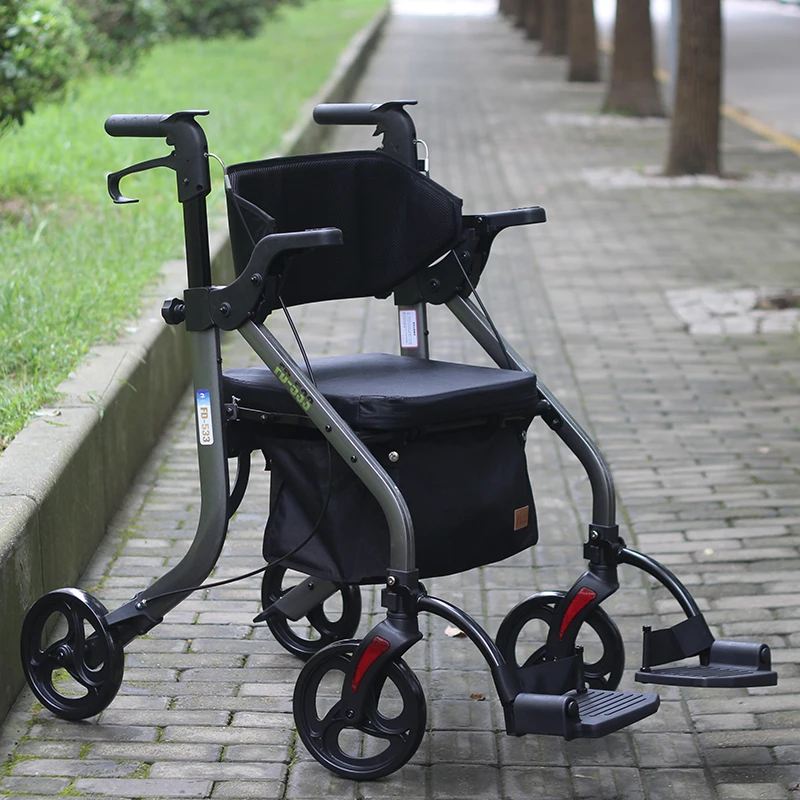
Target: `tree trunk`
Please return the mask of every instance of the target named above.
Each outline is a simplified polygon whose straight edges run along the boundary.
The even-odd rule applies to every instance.
[[[499,0],[498,7],[498,11],[502,14],[509,16],[513,14],[516,6],[516,0]]]
[[[706,174],[719,175],[721,171],[719,147],[720,129],[720,111],[722,80],[722,24],[720,0],[681,0],[681,15],[679,37],[679,63],[669,149],[665,171],[666,175]]]
[[[516,28],[524,28],[525,10],[528,0],[512,0],[511,7],[511,13],[510,15]]]
[[[604,113],[620,113],[639,117],[652,116],[663,117],[664,113],[654,73],[654,45],[649,0],[617,0],[611,80],[603,109]]]
[[[568,12],[568,0],[543,0],[543,22],[540,54],[545,55],[563,56],[567,54]]]
[[[528,38],[536,40],[541,39],[542,33],[543,11],[543,0],[526,0],[524,19],[525,27]]]
[[[595,82],[599,80],[599,68],[596,23],[594,9],[594,0],[569,0],[568,41],[569,68],[568,75],[568,82]]]

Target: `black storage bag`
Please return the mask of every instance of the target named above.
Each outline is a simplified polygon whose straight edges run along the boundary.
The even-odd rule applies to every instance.
[[[527,470],[523,435],[531,420],[509,420],[435,432],[395,434],[364,441],[401,491],[409,507],[415,529],[416,559],[421,578],[452,574],[507,558],[537,543],[538,535],[533,497]],[[366,584],[384,582],[389,561],[389,534],[386,519],[376,500],[339,455],[319,436],[304,438],[265,438],[262,445],[271,462],[271,509],[264,537],[264,556],[268,563],[286,554],[306,538],[317,521],[329,491],[327,510],[315,536],[284,564],[302,572],[337,582]],[[388,459],[393,450],[400,457],[394,462]]]

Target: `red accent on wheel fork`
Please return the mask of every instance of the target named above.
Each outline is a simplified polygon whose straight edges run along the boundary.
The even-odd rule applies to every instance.
[[[565,613],[561,623],[559,634],[559,639],[563,639],[567,629],[574,619],[580,612],[584,608],[597,597],[597,593],[589,588],[583,587],[579,591],[572,599]]]
[[[351,685],[352,692],[355,693],[364,675],[373,663],[384,653],[390,648],[390,643],[382,637],[375,636],[366,648],[363,653],[356,668],[354,676]]]

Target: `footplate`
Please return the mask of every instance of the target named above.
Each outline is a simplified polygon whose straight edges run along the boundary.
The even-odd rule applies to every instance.
[[[515,698],[513,708],[515,731],[508,731],[517,735],[529,734],[558,735],[567,740],[582,738],[599,738],[623,728],[655,713],[659,707],[660,697],[654,693],[622,692],[594,689],[575,691],[559,696],[522,693]]]
[[[637,672],[635,678],[638,682],[665,685],[730,688],[777,685],[777,673],[771,670],[771,660],[770,649],[768,645],[720,640],[714,640],[708,651],[708,663],[651,669],[645,668]]]

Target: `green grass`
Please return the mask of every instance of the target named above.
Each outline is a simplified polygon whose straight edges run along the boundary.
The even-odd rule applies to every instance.
[[[256,39],[188,40],[161,45],[140,61],[132,72],[121,75],[93,76],[79,83],[64,103],[39,107],[22,128],[0,139],[0,441],[0,450],[23,426],[33,411],[54,398],[56,388],[93,344],[113,339],[137,313],[141,290],[154,281],[164,260],[181,256],[183,232],[174,176],[166,169],[129,177],[121,183],[125,194],[140,198],[140,206],[114,206],[106,193],[106,174],[135,162],[168,154],[170,148],[158,139],[112,139],[103,133],[103,120],[112,113],[165,113],[185,109],[208,108],[212,115],[201,120],[212,150],[228,163],[254,159],[276,150],[284,133],[297,121],[300,108],[323,84],[349,40],[385,4],[385,0],[308,0],[300,7],[284,5]],[[212,165],[213,205],[220,209],[221,171]]]

